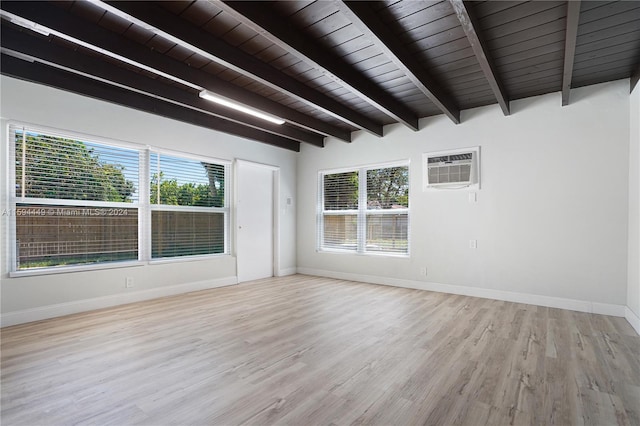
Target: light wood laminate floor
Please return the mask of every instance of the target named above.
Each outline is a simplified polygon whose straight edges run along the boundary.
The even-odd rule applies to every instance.
[[[70,424],[122,425],[207,424],[289,424],[293,425],[406,424],[539,424],[640,425],[640,338],[624,319],[492,300],[296,275],[253,282],[5,328],[1,336],[1,419],[3,425]]]

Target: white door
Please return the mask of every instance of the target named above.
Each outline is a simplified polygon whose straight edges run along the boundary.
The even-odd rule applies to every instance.
[[[275,169],[271,167],[243,161],[237,161],[237,227],[236,231],[237,239],[237,271],[238,281],[242,282],[274,276],[274,179]]]

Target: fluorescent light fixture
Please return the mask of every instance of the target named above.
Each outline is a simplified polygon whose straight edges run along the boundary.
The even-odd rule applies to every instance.
[[[110,57],[171,80],[201,91],[200,97],[278,125],[284,124],[285,120],[260,111],[226,98],[217,95],[206,90],[202,90],[202,87],[156,69],[109,51],[70,36],[66,34],[41,25],[6,11],[0,9],[0,16],[7,18],[12,22],[20,26],[47,36],[51,34]],[[194,47],[183,41],[158,30],[154,27],[149,25],[122,12],[118,9],[104,3],[99,0],[89,0],[91,3],[128,20],[149,30],[153,31],[158,35],[183,46],[189,48],[193,51],[211,57],[208,53]],[[17,55],[13,55],[22,59],[34,61],[31,57],[21,57]]]
[[[202,98],[208,100],[233,109],[253,116],[267,121],[279,125],[285,124],[285,120],[259,111],[223,97],[221,97],[213,93],[206,90],[202,90],[198,95]]]
[[[190,50],[211,60],[233,69],[232,65],[225,62],[205,51],[183,40],[157,28],[152,25],[100,0],[86,0],[108,12],[116,15],[148,30],[165,39]],[[206,90],[202,90],[199,95],[202,98],[270,122],[279,125],[285,124],[285,120],[236,102],[230,99],[219,96]],[[174,76],[172,79],[177,80]]]
[[[38,24],[19,17],[14,15],[14,16],[10,17],[10,22],[11,22],[22,27],[46,36],[50,36],[50,32],[44,27]]]
[[[36,30],[38,27],[40,33],[49,35],[50,34],[92,50],[136,67],[166,78],[197,90],[202,90],[202,87],[161,71],[112,52],[85,42],[81,40],[50,28],[46,27],[13,14],[0,9],[0,16],[4,17],[17,24],[26,28]]]
[[[31,63],[35,62],[34,58],[28,55],[8,49],[4,48],[0,48],[0,52],[9,56],[11,56],[24,61]]]

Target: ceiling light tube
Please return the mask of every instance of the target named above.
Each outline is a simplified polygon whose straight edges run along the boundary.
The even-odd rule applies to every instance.
[[[1,53],[30,63],[34,63],[35,59],[31,56],[15,51],[2,47],[0,50]]]
[[[127,13],[100,0],[87,0],[91,3],[134,24],[153,32],[157,35],[165,39],[201,55],[215,62],[221,63],[220,61],[207,52],[188,43],[183,40],[157,28]],[[202,98],[270,122],[279,125],[285,124],[285,120],[236,102],[230,99],[219,96],[206,90],[202,90],[199,95]]]
[[[207,90],[203,90],[198,94],[202,98],[208,100],[233,109],[253,116],[267,121],[279,125],[285,124],[285,120],[256,110],[223,97],[221,97]]]
[[[50,36],[50,32],[44,27],[38,24],[19,17],[14,15],[14,16],[10,17],[10,22],[11,22],[22,27],[46,36]]]

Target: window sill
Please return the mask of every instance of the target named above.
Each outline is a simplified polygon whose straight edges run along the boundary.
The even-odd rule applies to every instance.
[[[169,263],[180,263],[209,260],[222,257],[231,256],[228,254],[215,254],[211,255],[207,255],[176,257],[160,259],[156,259],[149,261],[128,261],[86,265],[63,266],[44,268],[35,268],[9,272],[9,278],[17,278],[33,276],[40,276],[90,271],[114,269]]]
[[[171,263],[179,263],[188,262],[201,261],[215,259],[225,257],[230,257],[230,255],[225,253],[220,254],[198,255],[192,256],[172,257],[153,259],[147,262],[149,265]]]
[[[121,262],[113,262],[100,264],[82,265],[66,266],[43,268],[35,268],[9,272],[9,278],[15,278],[59,274],[90,271],[134,267],[144,266],[147,262],[137,261],[125,261]]]
[[[317,249],[316,252],[321,253],[362,256],[381,257],[387,257],[403,259],[409,259],[411,254],[407,253],[400,253],[378,252],[358,252],[351,250],[329,249]]]

